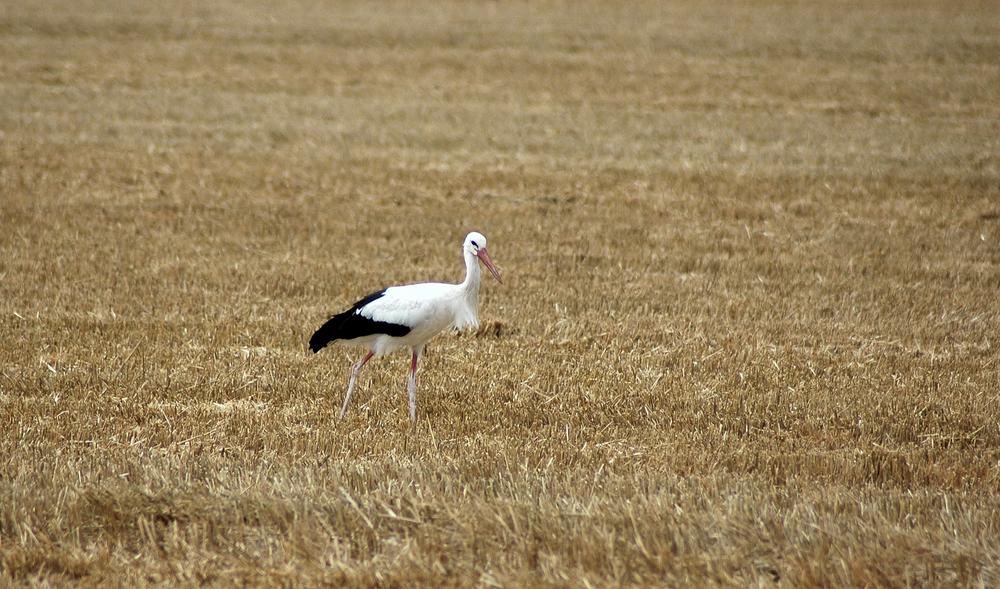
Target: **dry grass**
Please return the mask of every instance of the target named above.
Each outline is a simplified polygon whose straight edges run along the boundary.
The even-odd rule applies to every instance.
[[[992,3],[724,3],[716,4],[392,3],[60,2],[0,4],[0,576],[17,584],[344,584],[358,586],[999,586],[1000,562],[1000,303],[1000,14]],[[405,410],[405,354],[371,364],[346,421],[334,420],[354,353],[341,348],[310,356],[304,342],[324,318],[378,285],[460,277],[459,241],[473,227],[486,233],[508,283],[485,285],[482,333],[439,337],[421,374],[420,421],[411,429]]]

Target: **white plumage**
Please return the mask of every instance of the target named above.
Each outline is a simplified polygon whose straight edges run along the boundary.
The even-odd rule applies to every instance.
[[[427,342],[435,335],[448,328],[478,328],[478,296],[481,279],[480,260],[498,281],[502,280],[486,249],[486,238],[481,233],[473,232],[467,235],[462,246],[466,269],[465,279],[460,284],[424,283],[391,287],[363,298],[346,311],[332,317],[315,332],[310,340],[310,348],[316,353],[331,342],[339,340],[368,348],[366,355],[353,366],[340,416],[345,416],[360,371],[371,357],[384,355],[404,347],[412,349],[411,366],[407,381],[410,418],[416,418],[416,372],[417,364]]]
[[[404,286],[391,287],[385,290],[383,296],[356,310],[356,314],[375,321],[407,326],[412,330],[404,336],[396,337],[385,334],[375,334],[358,338],[356,342],[369,348],[379,357],[403,347],[413,348],[424,344],[432,337],[446,328],[478,327],[478,317],[477,302],[461,284],[423,283]]]

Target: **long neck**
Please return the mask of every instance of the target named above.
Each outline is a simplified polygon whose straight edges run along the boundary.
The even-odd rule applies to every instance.
[[[478,297],[481,279],[481,274],[478,259],[472,254],[464,251],[464,258],[466,266],[466,277],[457,287],[459,296],[455,300],[453,325],[458,328],[478,328]]]
[[[481,280],[481,273],[478,260],[472,253],[464,250],[464,257],[466,268],[465,280],[461,283],[461,287],[466,291],[467,295],[475,299],[478,299],[478,293]]]

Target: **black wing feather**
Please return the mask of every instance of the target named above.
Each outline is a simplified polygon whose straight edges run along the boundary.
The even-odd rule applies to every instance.
[[[310,349],[316,353],[335,340],[349,340],[375,334],[384,334],[396,337],[406,336],[412,329],[408,326],[373,320],[357,313],[358,310],[373,301],[385,295],[385,289],[371,294],[358,301],[348,310],[333,316],[320,327],[311,337],[309,343]]]

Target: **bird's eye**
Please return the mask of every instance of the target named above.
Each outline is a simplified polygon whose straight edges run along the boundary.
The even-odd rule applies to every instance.
[[[471,243],[473,246],[478,248],[479,247],[477,243],[475,242],[477,241],[471,241]]]

